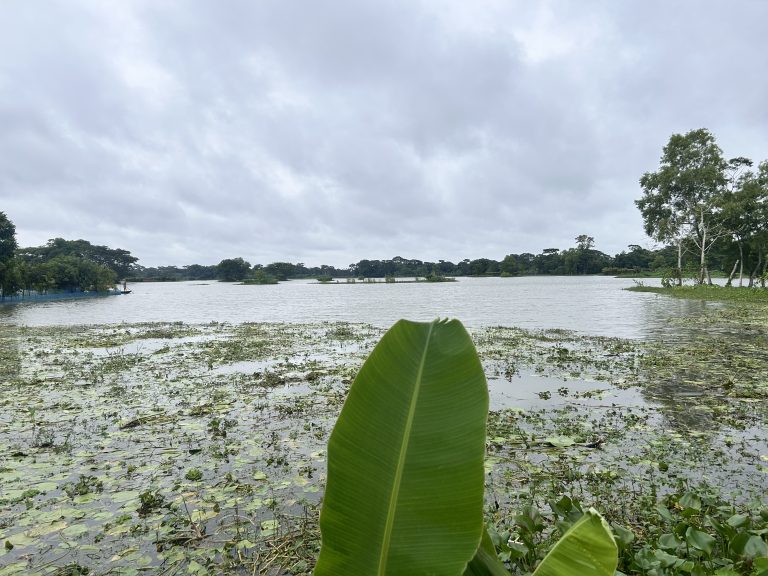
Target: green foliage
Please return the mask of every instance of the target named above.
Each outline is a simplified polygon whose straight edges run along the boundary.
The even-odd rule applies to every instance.
[[[203,478],[203,474],[201,470],[196,468],[191,468],[186,472],[185,477],[187,480],[195,482],[199,481]]]
[[[287,262],[274,262],[264,267],[264,272],[268,275],[275,277],[277,280],[282,281],[288,280],[288,278],[294,276],[297,270],[297,265]]]
[[[715,285],[709,286],[673,286],[670,280],[666,283],[662,277],[663,287],[654,287],[641,285],[626,288],[626,290],[638,292],[649,292],[671,296],[678,298],[699,300],[718,301],[738,301],[760,303],[768,303],[768,292],[763,289],[752,288],[724,287]]]
[[[231,259],[225,259],[220,262],[217,267],[217,276],[221,281],[230,282],[242,281],[247,277],[251,270],[251,265],[241,257]]]
[[[20,287],[20,276],[14,262],[14,258],[17,247],[15,226],[7,217],[5,213],[0,211],[0,295],[14,294]]]
[[[582,576],[613,576],[618,563],[617,549],[610,528],[603,518],[594,510],[588,510],[579,520],[575,522],[549,552],[534,572],[534,576],[564,576],[574,574]]]
[[[151,490],[147,490],[139,494],[140,507],[137,510],[140,516],[145,516],[158,509],[166,506],[166,501],[164,496],[157,490],[153,491]]]
[[[0,211],[0,264],[6,263],[14,257],[17,247],[15,226],[8,218],[4,212]]]
[[[328,482],[320,521],[323,543],[315,574],[351,575],[368,574],[460,574],[477,549],[482,531],[483,463],[488,396],[484,374],[469,336],[458,321],[425,323],[400,321],[384,336],[357,375],[328,444]]]
[[[253,273],[251,277],[247,278],[243,281],[244,284],[263,285],[269,285],[278,284],[278,279],[268,274],[262,269],[258,269]]]
[[[105,246],[95,246],[84,240],[69,241],[58,238],[50,240],[46,245],[36,248],[16,249],[15,228],[7,219],[4,214],[0,212],[0,291],[5,295],[10,295],[22,290],[34,290],[41,293],[52,291],[89,291],[102,292],[113,288],[119,275],[123,276],[129,274],[137,260],[127,251],[119,249],[111,249]]]
[[[122,249],[113,249],[106,246],[94,245],[83,239],[70,241],[60,238],[55,238],[48,241],[46,245],[35,248],[26,248],[19,251],[19,257],[29,264],[38,264],[47,262],[60,257],[64,257],[81,259],[106,268],[112,271],[116,278],[125,278],[135,271],[135,263],[139,260],[130,254],[130,252]]]
[[[322,544],[315,575],[385,575],[418,574],[483,576],[508,574],[482,521],[484,446],[488,399],[485,377],[471,339],[459,321],[416,323],[402,320],[385,334],[356,377],[328,444],[328,481],[320,518]],[[607,524],[591,510],[579,518],[544,559],[534,573],[543,576],[564,576],[576,573],[597,576],[613,576],[617,563],[617,548]],[[536,516],[526,516],[522,521],[531,533],[537,529]]]
[[[455,278],[451,278],[444,276],[436,274],[430,274],[425,277],[426,282],[437,282],[435,283],[444,282],[451,282],[455,281]]]
[[[689,491],[667,496],[664,503],[656,507],[660,533],[655,541],[650,541],[637,548],[623,569],[629,572],[651,576],[693,575],[697,576],[748,575],[762,576],[767,572],[759,566],[768,564],[768,546],[762,536],[768,533],[768,509],[759,510],[752,514],[735,513],[734,509],[715,498]]]
[[[705,129],[697,129],[683,135],[674,134],[664,148],[657,172],[646,172],[640,180],[644,195],[635,202],[642,214],[646,233],[656,241],[675,244],[678,248],[677,269],[683,269],[682,254],[689,248],[698,254],[697,283],[708,281],[708,260],[710,252],[719,253],[721,261],[725,258],[742,272],[747,262],[751,282],[765,270],[763,256],[768,245],[768,212],[768,162],[761,163],[757,173],[751,172],[752,161],[742,157],[725,160],[711,133]]]

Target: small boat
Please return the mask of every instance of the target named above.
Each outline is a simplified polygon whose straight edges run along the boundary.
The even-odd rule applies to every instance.
[[[127,282],[125,279],[123,282],[123,288],[121,292],[121,294],[130,294],[131,292],[131,290],[127,289]]]

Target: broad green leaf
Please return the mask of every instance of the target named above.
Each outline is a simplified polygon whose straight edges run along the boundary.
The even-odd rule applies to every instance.
[[[590,509],[570,528],[548,553],[534,572],[534,576],[572,576],[577,574],[581,576],[613,576],[618,563],[618,551],[609,526],[595,510]]]
[[[686,532],[686,541],[693,547],[706,553],[707,555],[711,555],[716,541],[712,536],[704,532],[697,530],[692,527],[689,527]]]
[[[411,574],[460,575],[479,547],[481,541],[486,417],[488,410],[487,384],[473,344],[462,324],[456,320],[417,323],[401,320],[386,333],[361,369],[353,385],[329,441],[327,486],[320,521],[322,545],[315,572],[316,576],[376,576]]]

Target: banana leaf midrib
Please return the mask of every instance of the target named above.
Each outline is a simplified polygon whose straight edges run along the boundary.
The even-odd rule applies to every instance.
[[[401,446],[398,457],[398,461],[393,483],[386,521],[377,574],[381,576],[385,574],[389,551],[389,546],[396,513],[400,487],[414,418],[425,365],[434,324],[431,323],[426,337],[424,348],[420,361],[416,376],[408,414],[405,425]]]

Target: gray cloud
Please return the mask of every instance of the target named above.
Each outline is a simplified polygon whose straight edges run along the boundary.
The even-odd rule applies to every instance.
[[[72,0],[41,4],[12,0],[3,4],[0,29],[0,208],[16,223],[21,244],[37,245],[56,235],[131,249],[144,265],[210,263],[238,255],[263,264],[277,259],[344,265],[362,258],[412,257],[424,259],[501,258],[507,253],[569,247],[578,233],[594,235],[599,249],[613,254],[631,243],[647,243],[633,200],[639,196],[638,176],[654,167],[670,134],[704,126],[714,131],[728,156],[768,157],[768,113],[765,109],[768,44],[762,30],[768,7],[759,1],[605,2],[457,2],[306,2],[284,1],[179,4],[146,0],[104,2]]]

